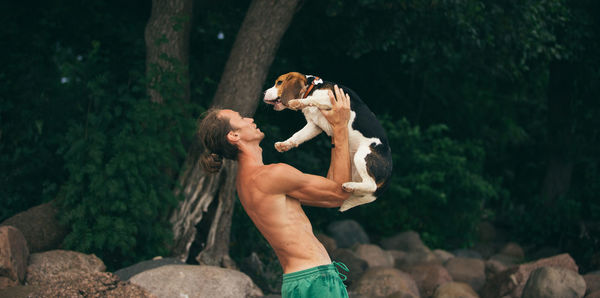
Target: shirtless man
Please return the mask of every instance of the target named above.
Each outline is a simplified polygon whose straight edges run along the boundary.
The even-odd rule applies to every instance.
[[[284,163],[265,165],[262,160],[262,150],[259,144],[264,135],[253,122],[253,118],[245,118],[235,111],[225,109],[221,110],[216,109],[209,111],[202,121],[199,128],[199,136],[207,151],[202,162],[206,170],[215,172],[220,168],[222,157],[238,161],[236,187],[239,198],[245,210],[258,229],[274,249],[283,269],[282,297],[348,297],[345,287],[325,248],[317,239],[313,233],[311,224],[304,212],[301,205],[325,207],[338,207],[351,195],[343,190],[342,184],[351,180],[351,169],[348,142],[348,124],[350,116],[350,107],[349,96],[335,86],[335,97],[330,93],[333,109],[322,112],[333,128],[332,145],[332,156],[327,178],[303,173],[291,166]]]

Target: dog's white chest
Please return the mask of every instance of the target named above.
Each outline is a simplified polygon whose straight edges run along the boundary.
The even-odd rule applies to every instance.
[[[313,123],[324,131],[327,135],[331,136],[332,134],[332,128],[330,124],[322,114],[318,108],[316,107],[307,107],[303,109],[302,108],[303,115],[304,114],[307,121]]]

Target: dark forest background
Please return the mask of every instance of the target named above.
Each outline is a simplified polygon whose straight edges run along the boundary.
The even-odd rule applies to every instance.
[[[584,271],[600,268],[600,2],[593,0],[352,0],[301,1],[271,63],[262,91],[268,89],[278,75],[291,71],[313,74],[354,89],[384,124],[392,145],[394,172],[390,189],[375,202],[343,213],[330,209],[305,208],[317,233],[334,220],[355,219],[365,227],[374,242],[404,230],[416,230],[430,247],[448,249],[473,246],[480,221],[491,221],[527,248],[552,247],[571,254]],[[55,200],[60,208],[59,218],[69,232],[62,247],[98,254],[112,270],[158,255],[168,255],[172,234],[168,215],[182,199],[177,193],[177,173],[183,170],[186,153],[193,148],[196,118],[211,104],[233,44],[251,1],[194,1],[190,19],[174,20],[189,23],[189,61],[169,61],[174,67],[161,73],[159,82],[149,79],[144,33],[151,11],[152,1],[86,1],[64,0],[34,3],[3,0],[0,9],[0,221],[33,206]],[[301,113],[291,111],[275,112],[258,97],[237,100],[260,102],[253,117],[267,136],[262,143],[265,162],[286,162],[308,173],[325,174],[329,161],[328,139],[322,135],[292,151],[281,154],[274,151],[273,142],[285,139],[305,124]],[[229,251],[237,262],[254,251],[266,259],[275,260],[271,250],[236,201],[234,206]],[[147,85],[152,84],[165,96],[160,104],[148,99]],[[177,69],[188,70],[189,93],[185,97]]]

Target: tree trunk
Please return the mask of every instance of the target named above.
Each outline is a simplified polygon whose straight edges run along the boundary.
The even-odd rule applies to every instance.
[[[195,144],[188,153],[184,169],[179,180],[181,187],[176,193],[184,195],[184,200],[173,213],[171,218],[175,240],[175,244],[172,250],[173,254],[183,260],[189,261],[193,258],[201,264],[231,267],[235,266],[229,256],[229,240],[234,201],[234,191],[237,162],[225,161],[223,168],[219,173],[212,175],[205,173],[200,166],[199,158],[204,149],[199,144]],[[289,25],[298,5],[298,0],[253,0],[239,31],[227,62],[211,106],[234,109],[244,115],[253,115],[259,101],[263,84],[282,37]]]
[[[148,92],[153,102],[163,102],[163,96],[160,91],[160,82],[165,72],[175,72],[177,84],[183,89],[175,88],[171,89],[179,90],[183,93],[176,95],[184,100],[189,100],[190,93],[188,64],[189,62],[189,47],[192,7],[193,0],[152,0],[152,6],[151,15],[145,28],[146,60],[146,69],[150,82],[148,88]]]
[[[552,207],[555,203],[557,198],[567,193],[570,186],[573,169],[572,134],[570,130],[572,122],[572,117],[570,112],[574,95],[575,85],[576,68],[573,64],[566,62],[552,62],[550,68],[550,74],[548,92],[548,135],[549,139],[547,144],[548,152],[546,171],[541,190],[541,196],[547,206]]]

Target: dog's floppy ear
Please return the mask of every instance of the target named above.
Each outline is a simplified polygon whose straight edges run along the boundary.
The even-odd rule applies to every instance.
[[[289,100],[298,99],[301,91],[304,86],[304,81],[297,77],[290,74],[282,87],[282,92],[280,98],[281,101],[286,107]]]

